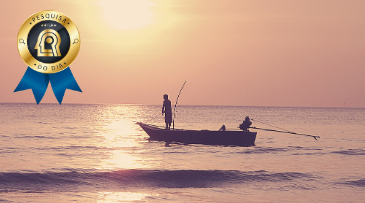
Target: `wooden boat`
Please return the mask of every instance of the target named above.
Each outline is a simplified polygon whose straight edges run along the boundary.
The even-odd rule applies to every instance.
[[[243,131],[220,131],[198,130],[185,130],[181,129],[169,130],[165,129],[152,125],[138,122],[142,129],[150,136],[150,140],[163,141],[168,142],[178,142],[186,144],[195,144],[216,145],[220,145],[231,146],[229,145],[238,146],[254,146],[255,141],[257,132]]]

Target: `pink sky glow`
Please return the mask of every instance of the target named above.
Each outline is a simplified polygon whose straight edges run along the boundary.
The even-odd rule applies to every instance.
[[[43,0],[25,1],[1,1],[0,12],[1,21],[0,44],[0,102],[36,103],[31,90],[12,93],[28,68],[19,55],[16,42],[19,29],[25,20],[34,13],[44,10],[56,10],[65,14],[73,20],[78,28],[81,38],[80,52],[70,68],[83,92],[66,91],[63,103],[105,103],[128,104],[162,104],[162,95],[167,93],[174,102],[183,82],[188,80],[179,100],[180,105],[226,105],[249,106],[293,106],[316,107],[365,107],[365,0],[309,0],[303,1],[289,0],[140,0],[132,5],[125,1],[97,1],[85,0],[47,1]],[[41,103],[57,103],[50,85]]]

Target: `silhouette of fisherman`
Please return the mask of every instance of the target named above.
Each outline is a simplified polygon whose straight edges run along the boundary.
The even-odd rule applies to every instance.
[[[249,131],[248,129],[252,123],[250,120],[251,119],[247,116],[246,115],[245,119],[242,124],[240,124],[239,128],[243,130],[244,132],[248,132]]]
[[[168,98],[168,95],[166,94],[162,96],[164,97],[164,98],[162,110],[162,116],[165,112],[165,117],[166,129],[170,129],[170,128],[172,121],[172,117],[171,102]]]

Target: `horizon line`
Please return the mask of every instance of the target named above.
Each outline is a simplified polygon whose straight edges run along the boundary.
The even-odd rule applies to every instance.
[[[333,108],[352,109],[365,109],[365,107],[344,107],[346,106],[340,107],[332,107],[326,106],[328,107],[320,106],[260,106],[240,105],[225,105],[217,104],[219,105],[209,104],[182,104],[177,106],[203,106],[232,107],[260,107],[279,108]],[[132,103],[62,103],[61,106],[62,104],[69,105],[136,105],[155,106],[162,106],[159,104],[152,104]],[[0,102],[0,104],[33,104],[37,105],[46,104],[55,104],[60,105],[60,104],[56,102],[46,103],[39,103],[39,104],[27,102]]]

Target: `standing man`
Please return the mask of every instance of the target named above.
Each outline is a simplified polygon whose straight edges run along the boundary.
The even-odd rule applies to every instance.
[[[163,94],[164,100],[162,110],[162,116],[165,112],[165,117],[166,129],[170,129],[170,128],[172,121],[172,117],[171,102],[168,98],[168,96],[166,93],[164,96]]]

